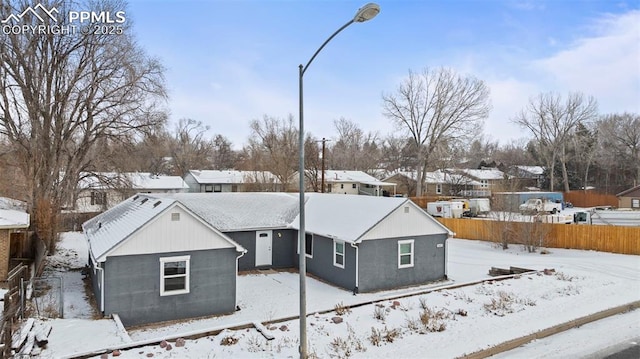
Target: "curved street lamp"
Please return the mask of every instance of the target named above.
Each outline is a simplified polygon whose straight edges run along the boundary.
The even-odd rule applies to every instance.
[[[299,257],[300,303],[300,312],[299,316],[300,324],[300,345],[299,349],[301,358],[306,359],[308,354],[307,349],[306,320],[306,273],[305,240],[305,204],[304,193],[305,189],[304,174],[305,170],[304,165],[304,131],[303,108],[303,76],[309,66],[324,47],[339,33],[354,22],[363,22],[373,19],[380,11],[380,6],[374,3],[368,3],[359,9],[353,18],[331,35],[315,52],[306,65],[299,64],[299,241],[298,245]]]

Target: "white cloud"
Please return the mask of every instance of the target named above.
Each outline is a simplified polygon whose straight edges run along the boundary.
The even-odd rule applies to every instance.
[[[546,58],[534,62],[532,66],[542,71],[546,76],[549,84],[552,88],[547,89],[562,92],[576,91],[593,96],[598,100],[601,112],[640,112],[640,24],[640,11],[632,11],[619,16],[609,15],[598,21],[594,28],[596,36],[579,39],[566,49]]]

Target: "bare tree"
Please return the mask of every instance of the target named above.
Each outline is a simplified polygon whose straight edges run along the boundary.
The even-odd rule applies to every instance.
[[[597,131],[589,129],[589,128],[581,123],[578,123],[576,129],[571,137],[571,146],[574,153],[573,156],[574,157],[573,164],[580,180],[580,186],[586,189],[588,185],[590,169],[596,155],[598,138]]]
[[[341,118],[333,122],[338,135],[331,147],[331,156],[330,167],[334,169],[347,170],[356,170],[367,171],[375,169],[379,166],[379,155],[378,137],[377,133],[365,133],[355,122]]]
[[[416,196],[422,195],[422,186],[424,175],[432,159],[432,153],[442,142],[460,140],[479,133],[483,120],[487,117],[490,110],[489,95],[489,90],[482,80],[471,77],[466,77],[456,74],[453,70],[441,68],[433,70],[426,68],[420,75],[409,70],[409,76],[400,84],[395,93],[383,94],[383,112],[385,116],[395,122],[397,126],[405,131],[412,140],[416,153],[416,164],[418,172]]]
[[[196,121],[192,119],[181,119],[176,126],[173,140],[171,146],[171,153],[174,170],[174,175],[183,176],[190,170],[197,169],[207,169],[211,167],[211,158],[213,154],[213,146],[211,141],[205,138],[205,134],[209,130],[209,126],[204,126],[201,121]]]
[[[322,140],[318,140],[310,134],[307,134],[304,145],[305,147],[305,169],[306,183],[307,187],[312,189],[315,192],[321,192],[322,164],[322,156],[320,148],[322,144]]]
[[[613,163],[624,165],[630,173],[634,186],[640,184],[640,115],[628,113],[608,115],[604,117],[599,121],[598,126],[603,145],[602,151],[613,155],[616,160]]]
[[[393,134],[389,134],[382,142],[380,152],[381,150],[381,164],[388,174],[400,170],[406,171],[412,169],[413,169],[413,163],[410,149],[409,151],[410,141],[408,138],[397,136]]]
[[[282,184],[284,192],[288,189],[288,185],[292,176],[295,172],[297,167],[298,149],[298,131],[294,124],[292,114],[286,119],[270,117],[265,115],[262,120],[253,120],[250,125],[252,132],[248,146],[245,150],[253,160],[253,164],[260,167],[252,170],[267,170],[272,172]]]
[[[148,56],[134,41],[131,25],[124,23],[121,35],[99,34],[85,34],[81,31],[70,33],[45,35],[29,32],[3,34],[0,38],[0,132],[15,150],[29,191],[28,204],[36,232],[52,250],[54,244],[56,216],[62,200],[76,185],[79,173],[89,166],[101,152],[95,148],[99,139],[134,134],[165,119],[157,114],[160,101],[164,101],[163,69],[158,61]],[[87,1],[84,7],[96,11],[125,11],[124,2],[106,0],[98,2]],[[20,13],[32,3],[24,0],[0,4],[0,18],[5,19],[11,14]],[[56,7],[58,12],[56,25],[69,25],[67,16],[71,1],[58,1],[54,3],[40,3]],[[24,25],[54,25],[54,19],[45,16],[42,23],[36,16],[25,15],[21,20]]]
[[[213,151],[213,155],[212,159],[213,169],[217,169],[222,170],[235,168],[236,154],[232,147],[231,141],[221,134],[216,134],[212,141]]]
[[[580,93],[570,93],[564,102],[560,95],[552,93],[543,93],[529,100],[528,106],[512,119],[512,121],[527,129],[532,133],[539,148],[540,153],[544,158],[550,174],[550,190],[554,190],[555,179],[554,174],[555,164],[558,159],[562,167],[564,191],[570,191],[567,169],[567,143],[570,135],[579,123],[587,124],[596,119],[597,113],[597,103],[594,97],[587,97]]]

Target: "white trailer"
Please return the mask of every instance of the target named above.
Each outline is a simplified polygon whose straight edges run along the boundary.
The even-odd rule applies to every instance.
[[[452,218],[461,218],[463,213],[463,202],[437,201],[435,202],[428,202],[426,210],[431,215],[435,217]]]
[[[549,213],[556,214],[562,210],[562,203],[558,202],[551,201],[544,199],[534,198],[529,199],[523,204],[519,206],[519,209],[522,214],[536,214]]]
[[[575,217],[570,214],[543,214],[545,215],[541,215],[535,216],[537,221],[544,223],[554,223],[567,224],[571,224],[574,222],[574,218]]]
[[[491,210],[490,201],[488,198],[470,198],[469,201],[469,208],[470,216],[475,217],[479,216],[483,216],[489,214]]]
[[[640,211],[632,210],[608,210],[593,209],[586,211],[574,212],[574,222],[578,224],[608,225],[629,226],[640,226]]]

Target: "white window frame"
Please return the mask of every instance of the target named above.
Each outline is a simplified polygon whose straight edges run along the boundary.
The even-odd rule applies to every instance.
[[[436,184],[436,194],[441,194],[442,192],[442,184]]]
[[[632,198],[631,201],[631,208],[640,208],[640,199],[638,198]]]
[[[163,257],[159,259],[160,263],[160,296],[167,296],[174,295],[185,294],[190,292],[190,255],[183,256]],[[168,276],[164,274],[165,263],[169,262],[185,262],[185,274],[173,275]],[[165,290],[165,278],[176,278],[179,277],[185,277],[185,288],[178,290]]]
[[[414,266],[415,250],[414,244],[414,240],[412,239],[410,240],[402,240],[398,241],[398,268],[400,269],[405,268],[409,268]],[[410,244],[410,249],[411,247],[410,253],[404,253],[404,255],[401,251],[401,247],[405,244]],[[410,263],[406,264],[402,264],[401,260],[403,256],[407,256],[408,254],[410,257]]]
[[[333,241],[333,265],[340,268],[344,268],[345,266],[346,258],[345,254],[346,250],[346,246],[344,241],[334,240]],[[337,248],[337,244],[341,244],[342,246],[342,253],[338,253],[336,249]],[[338,263],[336,259],[338,255],[342,256],[342,264]]]

